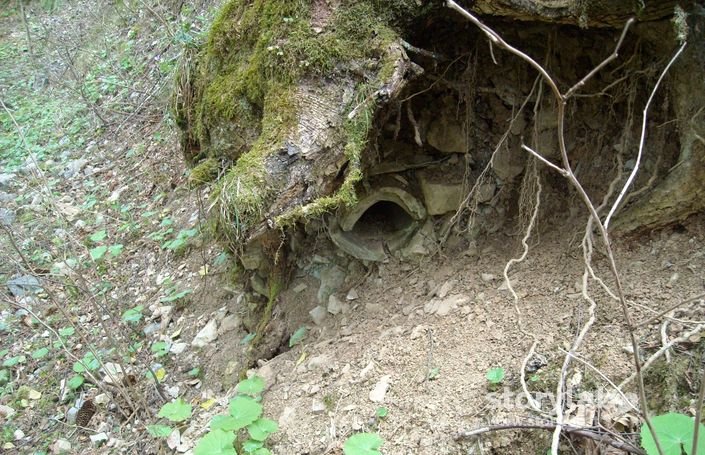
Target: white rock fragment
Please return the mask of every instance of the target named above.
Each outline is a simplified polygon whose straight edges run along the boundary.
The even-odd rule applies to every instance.
[[[218,330],[218,335],[222,335],[238,328],[241,322],[239,317],[236,315],[227,315],[222,321],[220,326]]]
[[[351,288],[353,289],[350,289],[346,296],[346,299],[350,301],[357,300],[359,297],[358,293],[355,288]]]
[[[166,442],[168,447],[172,450],[175,450],[181,443],[181,435],[180,430],[176,427],[167,438]]]
[[[496,278],[496,276],[492,274],[488,273],[482,273],[481,276],[482,281],[487,282],[491,282],[495,280]]]
[[[345,304],[338,299],[335,295],[330,295],[328,301],[327,310],[331,315],[336,315],[342,312],[345,313]]]
[[[70,442],[64,439],[58,439],[51,445],[50,450],[52,454],[62,454],[70,452],[72,447]]]
[[[218,336],[218,330],[217,323],[215,319],[211,319],[198,333],[192,342],[192,346],[200,348],[204,347],[216,340]]]
[[[0,416],[1,420],[5,419],[9,419],[11,417],[16,413],[15,409],[9,406],[5,405],[0,405]]]
[[[322,400],[318,399],[314,399],[312,403],[312,405],[311,410],[313,414],[318,414],[322,413],[326,411],[326,406],[324,402]]]
[[[386,393],[389,387],[390,375],[385,375],[380,379],[369,394],[369,398],[372,402],[377,403],[383,403],[385,398]]]
[[[176,355],[183,353],[187,347],[187,343],[183,342],[178,342],[180,343],[173,343],[170,347],[169,352]]]
[[[92,444],[97,446],[103,444],[101,443],[107,442],[109,438],[107,434],[105,432],[101,432],[101,433],[94,434],[89,437]]]
[[[319,305],[312,309],[309,313],[315,325],[321,325],[324,321],[326,317],[327,311],[324,307]]]

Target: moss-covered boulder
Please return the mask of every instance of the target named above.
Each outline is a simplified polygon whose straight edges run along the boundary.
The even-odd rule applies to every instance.
[[[413,69],[392,26],[411,19],[427,10],[414,1],[344,1],[339,3],[314,0],[232,0],[224,6],[213,24],[207,42],[182,70],[176,98],[176,118],[183,131],[182,142],[185,157],[193,163],[216,158],[228,167],[214,190],[214,208],[217,218],[217,230],[238,248],[277,226],[287,225],[302,217],[318,214],[340,204],[352,204],[355,199],[354,185],[361,177],[360,156],[366,144],[372,118],[378,105],[398,91],[413,74]]]

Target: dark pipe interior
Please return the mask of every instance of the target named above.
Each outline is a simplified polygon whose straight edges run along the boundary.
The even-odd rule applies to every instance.
[[[400,206],[394,202],[386,201],[378,201],[366,210],[356,223],[352,231],[356,234],[363,237],[381,237],[390,235],[408,227],[413,221],[412,217]]]

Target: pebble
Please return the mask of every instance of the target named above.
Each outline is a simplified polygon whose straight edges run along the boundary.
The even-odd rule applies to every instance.
[[[109,439],[107,434],[105,432],[101,432],[101,433],[90,435],[90,441],[95,445],[99,445],[105,442]]]
[[[385,396],[387,391],[389,387],[390,375],[386,375],[381,378],[370,392],[369,394],[369,398],[372,402],[376,403],[380,403],[384,402]]]
[[[241,322],[239,317],[236,315],[227,315],[222,321],[218,330],[218,335],[222,335],[238,328]]]
[[[321,325],[324,321],[327,315],[327,311],[324,307],[319,305],[308,312],[315,325]]]
[[[330,295],[328,300],[327,311],[333,315],[336,315],[342,312],[343,313],[347,312],[344,304],[334,295]]]
[[[359,297],[358,293],[355,288],[353,288],[347,293],[346,298],[346,299],[350,301],[357,300]]]
[[[191,344],[195,347],[204,347],[209,344],[216,340],[218,336],[217,325],[216,319],[211,319],[198,333],[194,339]]]
[[[51,446],[50,451],[54,454],[61,454],[66,453],[71,451],[72,447],[70,442],[64,439],[57,439]]]
[[[324,402],[322,400],[318,399],[314,399],[312,403],[311,410],[313,414],[318,414],[322,413],[326,411],[326,406]]]
[[[487,282],[491,282],[495,280],[496,278],[496,276],[492,274],[486,273],[482,273],[481,276],[482,281]]]

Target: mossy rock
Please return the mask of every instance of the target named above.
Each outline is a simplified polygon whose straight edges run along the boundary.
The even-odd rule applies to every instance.
[[[409,62],[399,43],[398,29],[430,8],[415,1],[344,1],[333,9],[327,3],[309,0],[231,0],[222,8],[213,24],[206,43],[181,69],[174,111],[177,124],[182,128],[182,147],[186,158],[192,162],[203,160],[192,172],[194,183],[207,181],[213,174],[213,163],[232,163],[213,190],[216,232],[237,251],[269,229],[287,227],[302,219],[316,217],[341,205],[355,204],[355,186],[362,177],[360,158],[366,146],[378,103],[375,93],[395,78],[404,79],[398,69]]]

